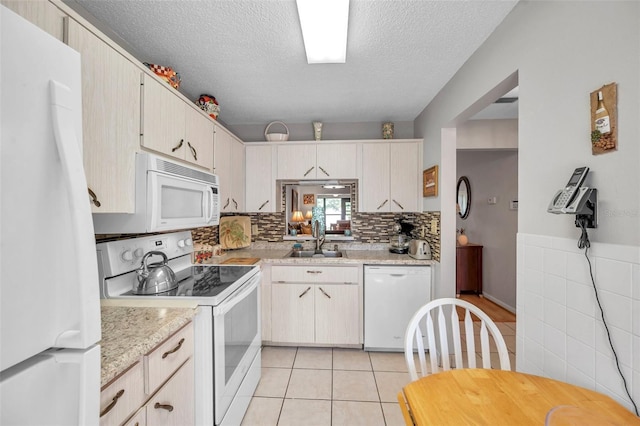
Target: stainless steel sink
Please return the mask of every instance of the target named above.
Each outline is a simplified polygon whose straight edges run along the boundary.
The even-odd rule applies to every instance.
[[[337,251],[323,250],[321,254],[315,254],[315,250],[295,250],[291,252],[287,257],[300,258],[323,258],[321,257],[330,258],[336,258],[343,257],[343,253],[341,251]]]

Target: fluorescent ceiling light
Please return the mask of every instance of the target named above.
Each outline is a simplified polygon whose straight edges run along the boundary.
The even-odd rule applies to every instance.
[[[299,17],[302,30],[308,64],[323,63],[346,63],[346,53],[349,7],[349,0],[296,0]]]

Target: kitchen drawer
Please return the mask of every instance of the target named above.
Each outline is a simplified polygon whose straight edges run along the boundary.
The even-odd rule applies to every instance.
[[[271,279],[272,282],[293,282],[316,283],[336,283],[341,284],[350,283],[357,284],[359,268],[356,266],[317,266],[309,263],[309,265],[293,266],[272,266]]]
[[[143,365],[139,362],[135,364],[121,376],[103,389],[100,395],[100,426],[123,424],[125,419],[141,406],[145,399],[144,388]]]
[[[147,424],[146,419],[146,407],[143,407],[138,410],[134,416],[130,418],[124,426],[144,426]]]
[[[193,323],[190,322],[172,336],[165,340],[162,344],[147,355],[144,356],[145,375],[146,379],[145,384],[145,393],[152,394],[188,359],[193,356],[194,349],[194,332]]]
[[[179,426],[183,426],[194,425],[195,410],[194,399],[194,371],[193,360],[189,359],[149,401],[146,405],[146,420],[148,425]]]

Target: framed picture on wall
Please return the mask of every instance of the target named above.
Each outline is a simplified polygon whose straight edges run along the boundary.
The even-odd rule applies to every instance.
[[[438,195],[438,166],[436,165],[423,171],[423,197],[434,197]]]
[[[315,194],[303,194],[303,204],[307,205],[311,204],[315,204]]]

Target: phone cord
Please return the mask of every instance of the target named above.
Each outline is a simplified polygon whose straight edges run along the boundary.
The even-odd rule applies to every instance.
[[[614,356],[615,363],[620,376],[622,379],[625,391],[633,406],[636,416],[640,416],[638,408],[629,391],[627,382],[620,367],[618,356],[614,348],[612,340],[608,326],[605,320],[603,308],[600,301],[592,270],[592,265],[588,255],[588,251],[590,247],[590,243],[585,223],[585,220],[580,219],[575,222],[579,224],[582,231],[582,233],[578,241],[578,249],[585,249],[585,257],[588,263],[591,280],[594,290],[595,296],[600,312],[602,320],[612,352]]]

